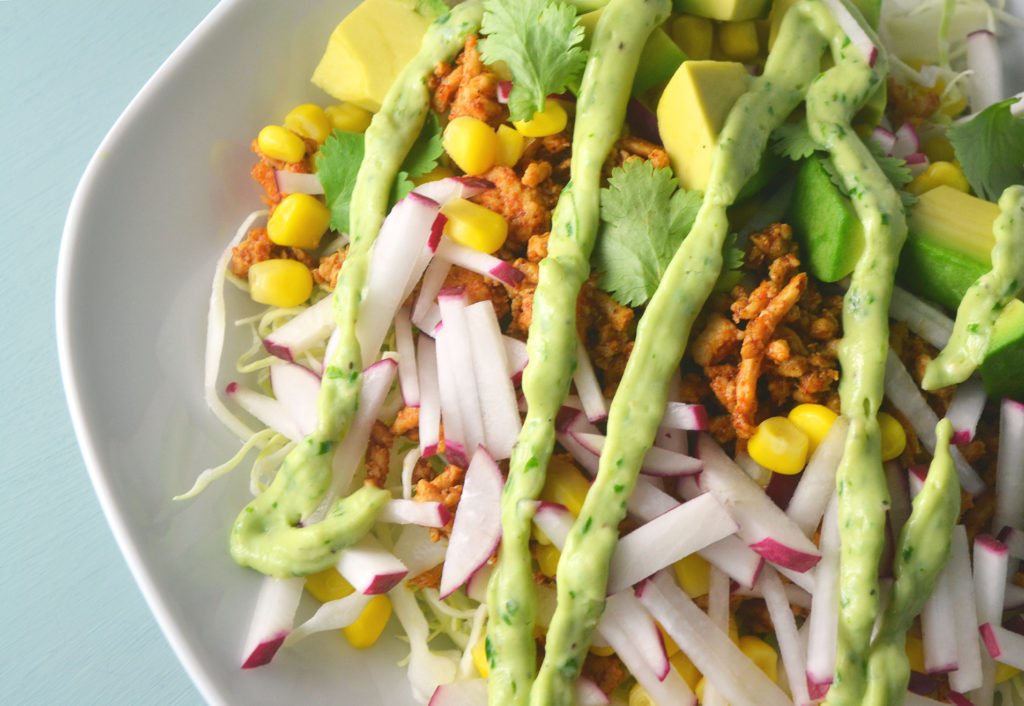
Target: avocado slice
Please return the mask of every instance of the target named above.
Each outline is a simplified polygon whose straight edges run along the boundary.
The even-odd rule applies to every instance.
[[[1024,302],[1016,298],[1009,303],[995,324],[987,353],[980,367],[981,376],[988,396],[997,399],[1007,397],[1024,402],[1024,377],[1021,373],[1021,362],[1024,358]]]
[[[716,20],[729,21],[741,21],[764,17],[768,9],[769,0],[673,0],[674,10],[679,13],[687,13]]]
[[[863,229],[850,201],[832,182],[821,155],[813,155],[803,161],[797,176],[789,218],[791,225],[801,247],[809,272],[821,281],[834,283],[851,273],[864,246]]]
[[[687,59],[686,55],[664,29],[657,27],[651,34],[642,51],[630,94],[636,96],[668,80],[673,76],[680,64]],[[578,21],[585,31],[584,47],[588,48],[598,20],[603,12],[603,8],[579,15]]]

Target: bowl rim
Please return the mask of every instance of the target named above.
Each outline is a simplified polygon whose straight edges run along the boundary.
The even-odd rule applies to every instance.
[[[104,515],[130,571],[158,625],[191,680],[205,701],[212,704],[228,704],[227,700],[206,667],[190,647],[183,632],[171,617],[166,598],[148,569],[124,515],[113,497],[112,489],[101,463],[84,409],[79,372],[73,356],[70,315],[72,290],[69,283],[78,261],[77,255],[83,244],[82,220],[97,189],[105,155],[121,138],[136,113],[155,99],[169,79],[179,72],[197,45],[206,40],[205,36],[231,20],[234,11],[252,0],[220,0],[174,49],[126,106],[99,144],[89,161],[74,191],[62,231],[58,254],[55,288],[55,315],[58,364],[73,429],[88,474]]]

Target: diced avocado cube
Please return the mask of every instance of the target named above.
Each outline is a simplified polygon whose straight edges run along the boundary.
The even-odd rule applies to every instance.
[[[909,291],[952,310],[956,309],[968,287],[982,275],[990,269],[990,265],[975,259],[953,248],[914,232],[909,232],[900,256],[897,278],[898,283]]]
[[[764,17],[768,8],[769,0],[673,0],[674,10],[679,13],[687,13],[712,19],[727,21],[737,21],[754,19]]]
[[[674,172],[682,188],[703,190],[707,187],[714,148],[729,112],[738,98],[748,90],[750,77],[741,63],[733,62],[688,60],[682,63],[666,86],[657,106],[658,127],[665,148],[670,158]]]
[[[979,368],[987,394],[995,399],[1007,397],[1024,402],[1024,375],[1021,374],[1024,357],[1024,302],[1014,298],[1007,306],[997,321],[992,333],[987,354]]]
[[[642,51],[631,91],[632,95],[637,95],[670,79],[681,63],[687,59],[686,54],[661,27],[653,29]],[[588,48],[598,21],[603,11],[602,8],[580,15],[578,20],[585,32],[584,46]]]
[[[313,83],[338,100],[351,103],[374,112],[379,110],[384,97],[397,75],[419,50],[426,29],[436,16],[439,5],[432,0],[364,0],[356,9],[337,25],[329,39],[327,47],[311,79]]]
[[[862,226],[849,199],[833,184],[820,156],[815,155],[803,160],[796,180],[790,213],[790,223],[801,247],[810,273],[824,282],[836,282],[851,273],[864,246],[864,235]]]

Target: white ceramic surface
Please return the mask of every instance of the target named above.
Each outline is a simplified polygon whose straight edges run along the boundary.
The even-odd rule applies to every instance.
[[[354,651],[337,635],[319,635],[280,653],[269,668],[240,671],[241,649],[259,581],[255,573],[238,568],[227,555],[227,537],[232,519],[248,495],[245,469],[214,484],[195,501],[173,504],[169,498],[189,487],[198,470],[222,462],[239,444],[205,408],[201,387],[206,308],[213,263],[245,214],[258,204],[258,189],[247,176],[252,160],[247,141],[265,124],[300,102],[326,100],[307,80],[335,22],[357,3],[353,0],[225,0],[178,48],[116,123],[94,157],[75,196],[66,225],[60,259],[57,302],[60,359],[72,417],[93,483],[124,555],[170,642],[206,699],[213,704],[412,704],[404,673],[393,665],[406,653],[398,639],[384,639],[371,653]],[[1016,42],[1010,65],[1014,90],[1024,88],[1024,42]],[[1010,2],[1020,16],[1022,2]]]

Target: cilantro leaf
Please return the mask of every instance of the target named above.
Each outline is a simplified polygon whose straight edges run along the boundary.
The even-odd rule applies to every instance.
[[[481,56],[486,63],[505,62],[513,76],[513,85],[508,104],[512,120],[531,120],[535,112],[543,111],[546,95],[578,90],[586,60],[586,52],[580,45],[584,38],[584,29],[577,23],[575,9],[567,4],[551,0],[485,0],[481,32],[486,36],[480,43]]]
[[[1009,107],[1019,99],[1012,98],[989,106],[968,122],[951,126],[947,131],[947,136],[952,144],[957,158],[972,188],[979,197],[991,201],[997,201],[1005,188],[1012,185],[1024,183],[1024,119],[1014,118]]]
[[[324,189],[326,203],[331,212],[330,228],[340,232],[348,232],[352,191],[355,185],[356,177],[364,155],[364,135],[357,133],[335,130],[324,143],[316,160],[318,177]]]
[[[798,120],[800,121],[783,123],[774,130],[771,137],[774,142],[773,147],[775,153],[794,161],[799,161],[812,155],[818,148],[817,143],[811,138],[806,120]]]
[[[678,247],[691,228],[702,201],[701,192],[679,190],[670,167],[656,168],[647,161],[633,160],[613,170],[609,183],[601,192],[601,227],[594,251],[595,269],[601,272],[599,285],[611,294],[616,301],[627,306],[639,306],[646,303],[657,287]]]
[[[741,281],[743,274],[741,270],[744,262],[745,252],[737,247],[738,234],[734,232],[728,234],[723,245],[723,267],[714,287],[715,292],[728,292]]]
[[[322,146],[317,161],[317,174],[324,189],[326,202],[331,211],[330,228],[340,232],[348,232],[352,193],[365,150],[364,134],[335,130]],[[393,204],[409,193],[414,188],[410,179],[425,174],[434,168],[443,152],[440,124],[435,113],[429,112],[420,132],[402,164],[391,190],[389,201]]]

